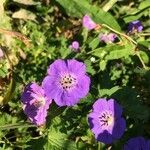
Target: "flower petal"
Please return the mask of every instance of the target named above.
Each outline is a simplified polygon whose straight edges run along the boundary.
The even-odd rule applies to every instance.
[[[77,76],[84,75],[86,72],[86,68],[85,64],[74,59],[72,60],[67,60],[67,67],[69,72],[72,73],[73,73]]]
[[[93,105],[93,110],[94,112],[98,112],[98,113],[102,112],[106,110],[109,110],[108,103],[106,99],[105,98],[101,98],[97,100]]]
[[[66,61],[59,59],[57,60],[56,60],[49,66],[48,70],[48,74],[51,75],[56,75],[57,76],[63,74],[65,72],[67,72],[67,68]]]
[[[104,132],[99,134],[96,138],[97,140],[106,144],[111,144],[113,141],[114,140],[111,134],[110,135],[106,129]]]
[[[122,136],[124,132],[126,127],[126,123],[124,118],[119,118],[121,119],[117,120],[116,121],[113,128],[112,135],[115,139],[118,139],[122,137],[120,136]]]
[[[120,118],[122,114],[122,108],[114,99],[110,99],[108,102],[108,105],[109,109],[113,114],[115,118]]]
[[[87,76],[86,75],[82,76],[79,80],[78,78],[78,82],[75,88],[70,91],[70,94],[74,95],[75,97],[82,98],[86,96],[88,94],[90,86],[90,78]]]

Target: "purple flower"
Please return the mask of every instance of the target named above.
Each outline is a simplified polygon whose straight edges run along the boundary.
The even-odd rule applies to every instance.
[[[4,55],[4,54],[1,48],[0,49],[0,57],[1,59]]]
[[[143,27],[140,21],[139,20],[135,20],[137,21],[130,22],[128,28],[128,32],[131,33],[136,32],[134,31],[141,32],[143,28]]]
[[[111,99],[108,102],[106,99],[102,98],[100,99],[98,99],[93,105],[93,110],[88,116],[88,121],[91,129],[93,133],[94,133],[97,140],[106,144],[110,144],[115,140],[120,139],[123,134],[125,130],[126,126],[126,124],[125,119],[121,117],[122,113],[122,109],[121,107],[115,100]]]
[[[88,29],[88,30],[92,30],[92,29],[96,28],[97,24],[89,17],[91,16],[85,15],[83,18],[82,22],[83,26],[84,27]]]
[[[33,123],[39,126],[44,124],[46,121],[47,111],[52,101],[51,99],[46,97],[44,91],[40,86],[35,83],[31,83],[26,86],[24,91],[21,97],[22,102],[23,104],[23,108],[26,115],[28,116],[32,123]]]
[[[111,33],[107,34],[106,33],[104,34],[100,34],[99,37],[100,41],[102,41],[106,43],[110,43],[114,42],[114,41],[116,38],[117,37],[116,34]]]
[[[79,50],[79,42],[77,41],[73,41],[71,45],[68,47],[71,48],[73,51],[78,52]]]
[[[136,138],[131,138],[125,145],[123,149],[124,150],[150,150],[150,140],[146,140],[142,137],[134,137]]]
[[[85,64],[76,60],[63,60],[59,59],[57,60],[51,64],[48,70],[48,76],[46,76],[43,82],[43,87],[47,96],[48,97],[53,98],[57,105],[62,106],[72,106],[78,103],[80,99],[86,96],[89,91],[90,82],[90,78],[86,75],[86,68]]]

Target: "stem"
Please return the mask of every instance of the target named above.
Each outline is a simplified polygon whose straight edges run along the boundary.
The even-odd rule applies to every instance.
[[[101,144],[102,143],[98,142],[98,150],[101,150]]]
[[[18,128],[24,128],[33,127],[37,127],[35,125],[25,124],[11,124],[13,125],[9,124],[11,125],[7,124],[6,125],[0,126],[0,130],[6,130]]]
[[[105,24],[102,24],[102,28],[103,27],[107,28],[115,33],[120,35],[124,37],[131,42],[136,45],[137,45],[137,42],[132,39],[132,38],[125,34],[121,33],[118,31],[112,28]]]
[[[150,36],[150,33],[142,33],[140,34],[138,35],[140,36]]]

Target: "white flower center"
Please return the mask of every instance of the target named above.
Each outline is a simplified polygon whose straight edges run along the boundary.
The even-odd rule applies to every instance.
[[[111,113],[106,111],[106,112],[101,113],[101,115],[99,117],[100,126],[104,128],[108,128],[108,127],[113,125],[114,123],[114,118]]]
[[[36,107],[40,107],[45,105],[45,98],[43,97],[39,97],[39,99],[35,100],[34,105]]]
[[[61,86],[64,90],[68,90],[72,88],[76,85],[77,81],[77,80],[74,76],[70,74],[67,74],[62,77],[61,78],[59,82]]]

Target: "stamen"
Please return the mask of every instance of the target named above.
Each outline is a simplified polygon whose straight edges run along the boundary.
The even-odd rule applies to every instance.
[[[107,112],[103,112],[99,117],[100,126],[106,128],[114,123],[114,119],[111,113]]]
[[[61,86],[64,90],[68,90],[73,87],[74,87],[76,83],[76,78],[72,75],[68,74],[64,76],[60,79],[60,81],[59,82]]]
[[[38,98],[40,99],[35,100],[34,105],[36,107],[40,107],[44,105],[45,105],[45,98],[43,97]]]

